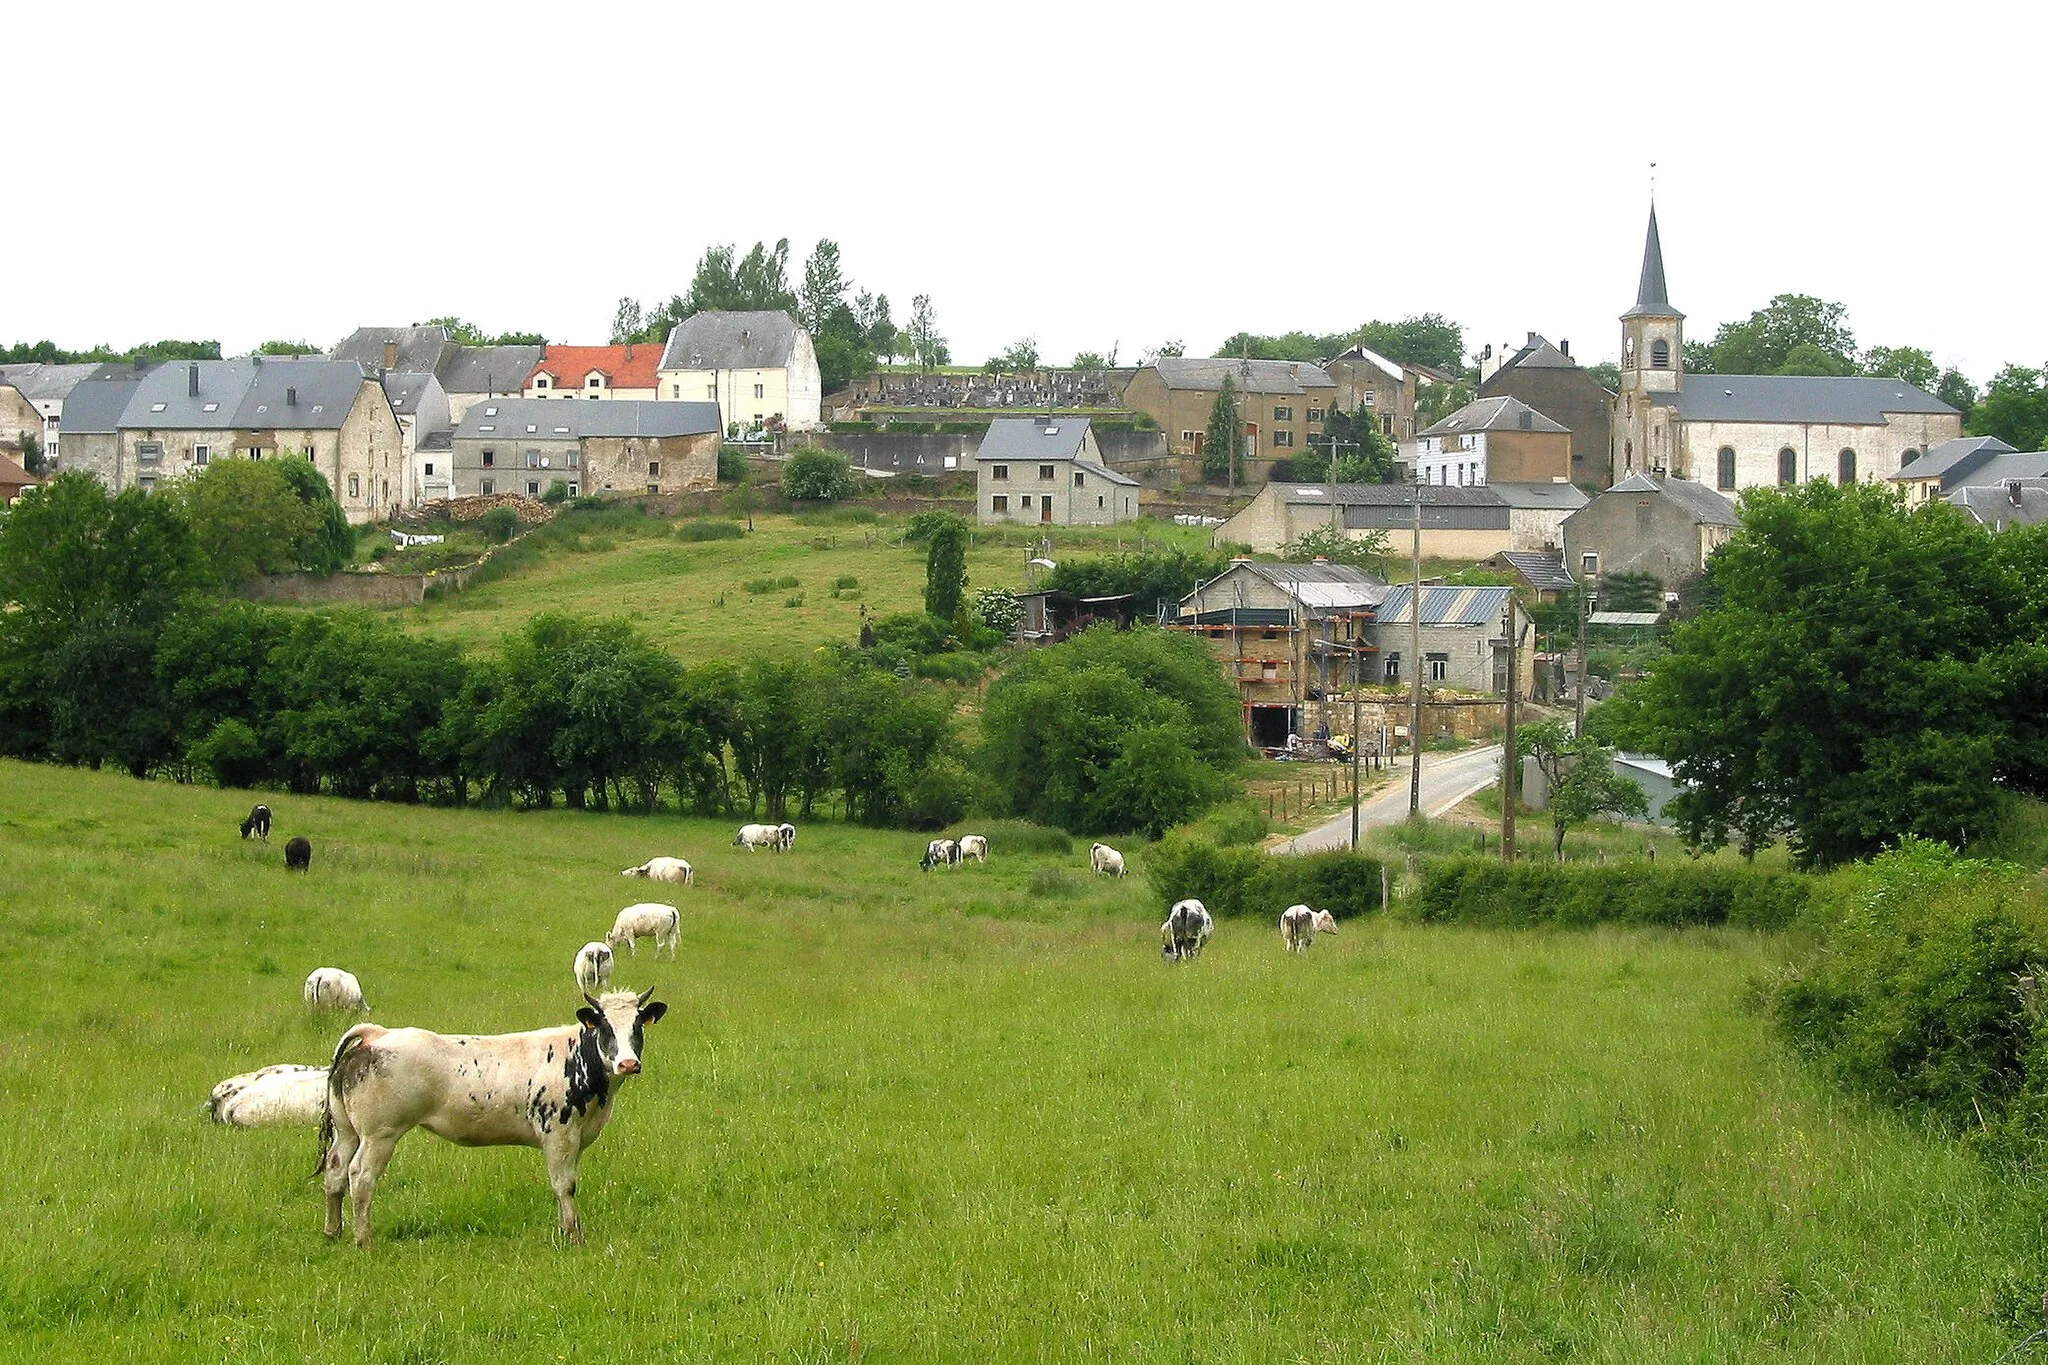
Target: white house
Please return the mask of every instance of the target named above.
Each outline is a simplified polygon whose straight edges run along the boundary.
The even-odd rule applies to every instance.
[[[820,425],[822,383],[812,337],[788,313],[780,311],[698,312],[672,329],[659,364],[659,397],[664,400],[716,401],[727,424],[753,431],[778,418],[790,431],[809,431]]]
[[[412,503],[445,499],[452,496],[451,463],[452,453],[446,439],[453,429],[448,396],[433,373],[385,371],[380,378],[400,428],[402,457],[409,472],[409,490]]]

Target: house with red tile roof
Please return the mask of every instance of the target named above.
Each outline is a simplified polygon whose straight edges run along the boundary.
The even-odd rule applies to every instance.
[[[661,345],[642,343],[606,346],[547,345],[526,378],[522,396],[532,398],[655,400],[660,395],[658,374],[662,353]]]

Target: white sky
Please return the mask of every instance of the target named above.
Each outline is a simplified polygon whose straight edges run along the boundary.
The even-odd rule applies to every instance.
[[[166,336],[219,338],[232,354],[274,337],[330,345],[355,327],[454,314],[575,344],[604,342],[617,296],[680,293],[706,244],[790,237],[793,278],[817,237],[836,238],[855,284],[888,293],[900,325],[914,293],[930,293],[957,362],[976,363],[1028,333],[1050,360],[1117,345],[1125,362],[1170,337],[1205,355],[1235,329],[1328,331],[1433,310],[1464,324],[1469,351],[1539,330],[1589,362],[1617,354],[1619,313],[1634,299],[1652,160],[1672,296],[1695,338],[1789,290],[1845,302],[1860,344],[1920,344],[1981,381],[2002,363],[2048,361],[2039,108],[2044,10],[2031,3],[1863,4],[1154,4],[711,6],[702,4],[100,5],[17,0],[4,25],[16,187],[5,223],[0,339],[125,345]]]

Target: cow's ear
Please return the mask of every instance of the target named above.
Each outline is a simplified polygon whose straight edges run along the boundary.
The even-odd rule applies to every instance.
[[[643,1025],[654,1024],[664,1017],[668,1007],[665,1002],[656,1001],[643,1008],[639,1014],[639,1020]]]
[[[602,1017],[598,1011],[587,1006],[578,1009],[576,1016],[583,1026],[587,1029],[597,1029]]]

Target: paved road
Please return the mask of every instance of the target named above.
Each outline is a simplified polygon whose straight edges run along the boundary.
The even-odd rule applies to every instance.
[[[1494,745],[1452,754],[1424,754],[1420,792],[1422,812],[1431,816],[1438,815],[1498,780],[1502,746]],[[1363,802],[1360,813],[1361,829],[1400,824],[1408,815],[1409,783],[1406,764],[1394,767],[1395,780],[1390,786]],[[1350,840],[1350,812],[1298,836],[1281,851],[1303,853],[1348,848]]]

